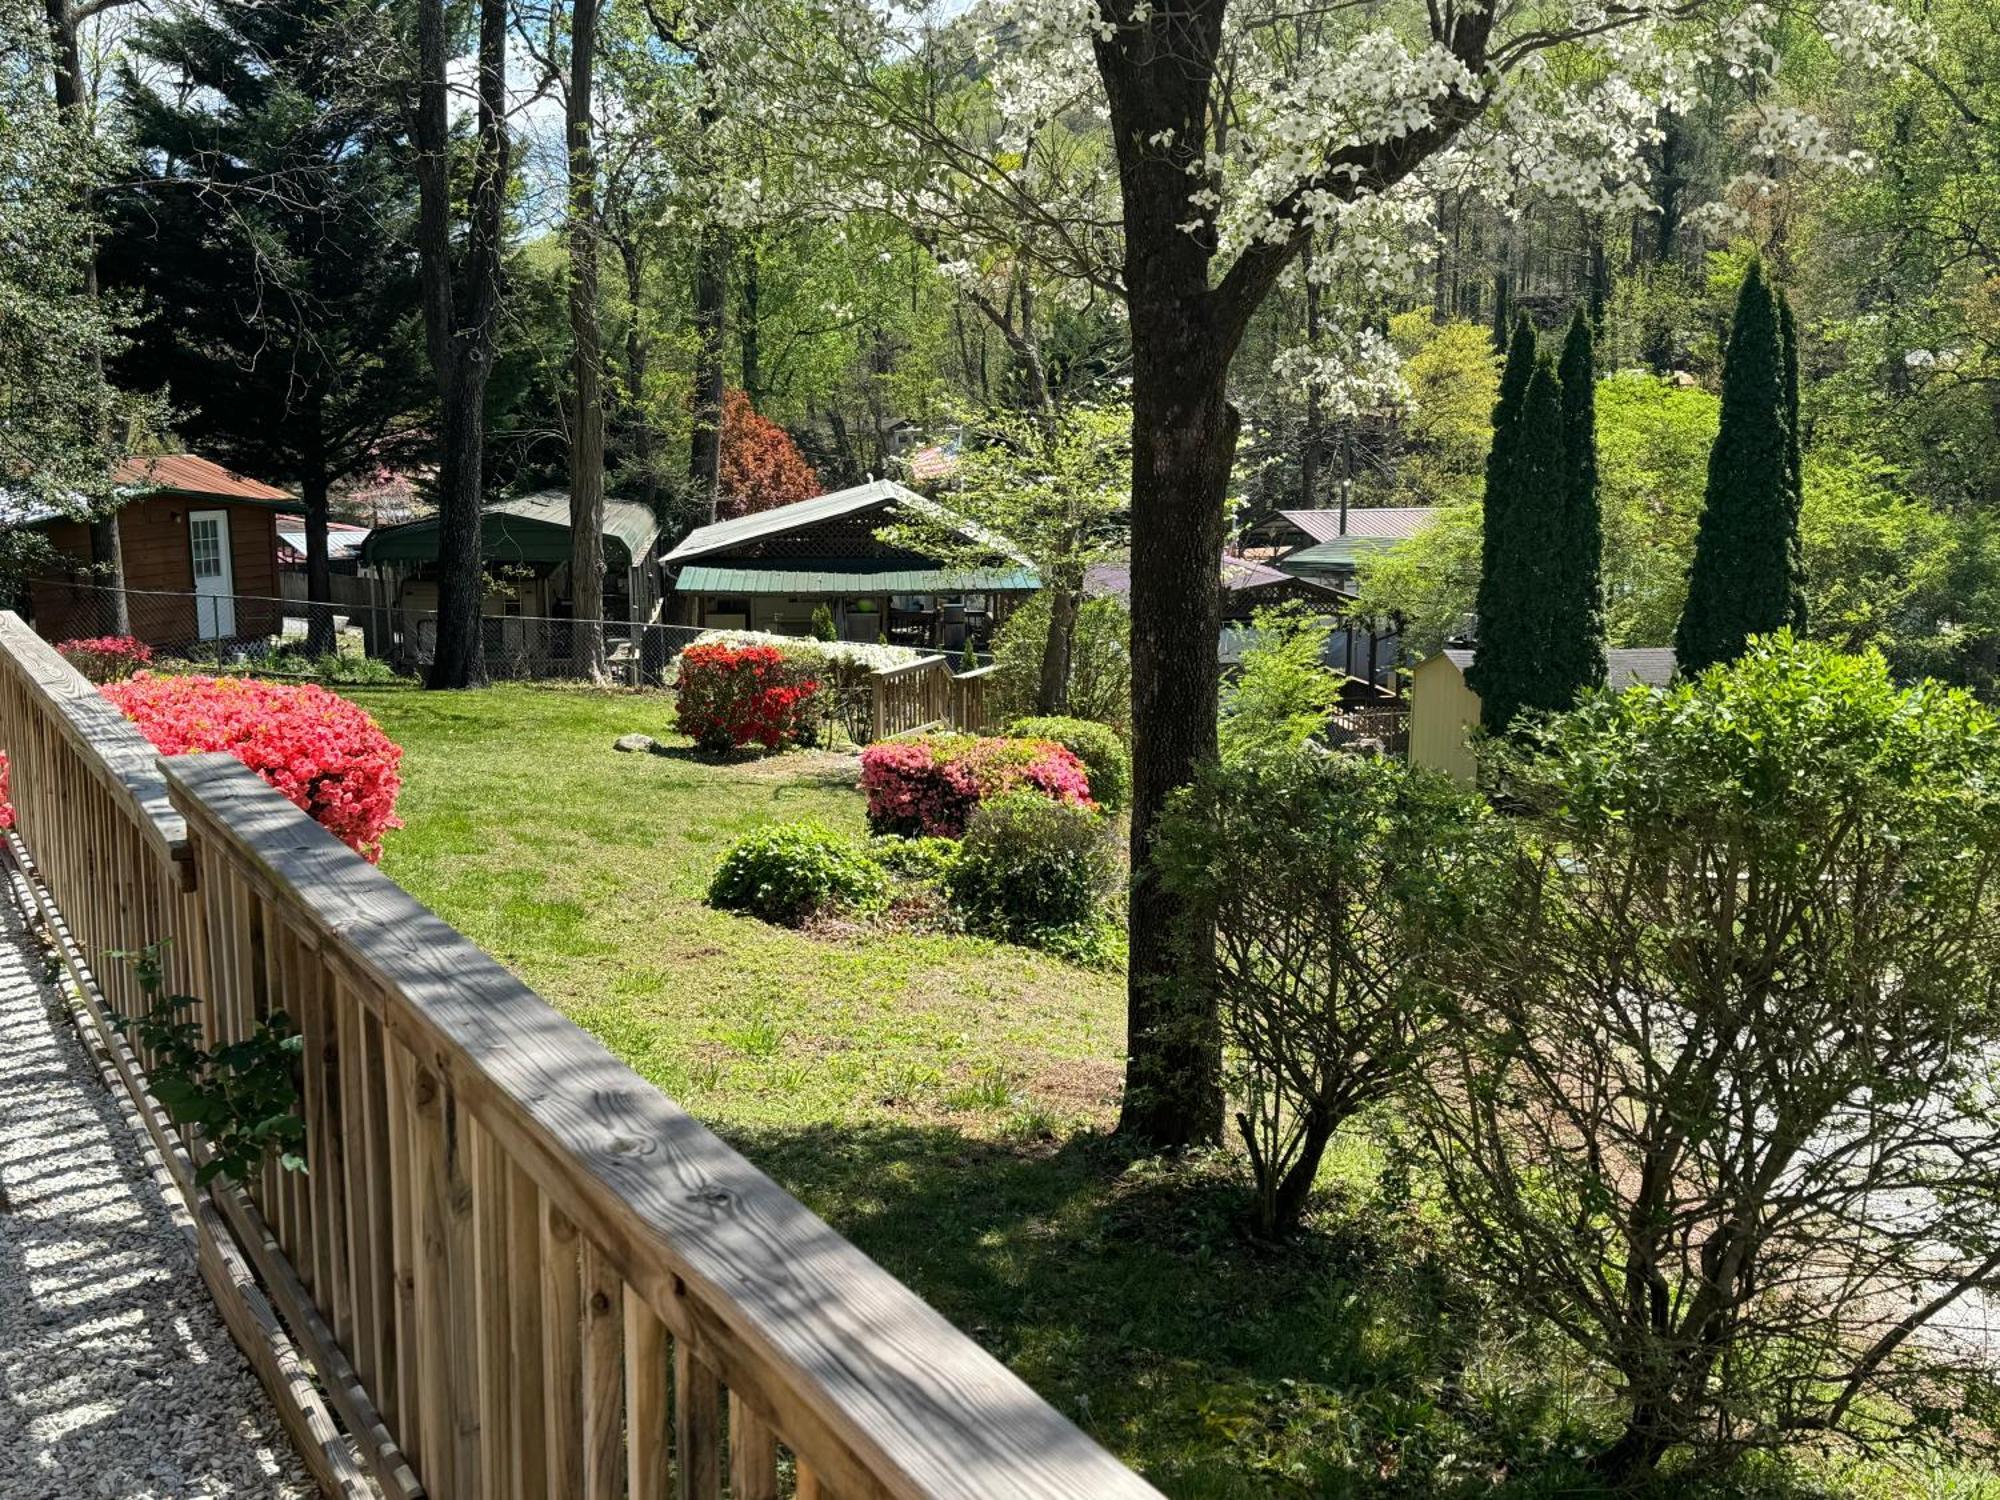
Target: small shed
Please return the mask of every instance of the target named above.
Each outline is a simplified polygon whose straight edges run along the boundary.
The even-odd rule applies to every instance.
[[[1476,654],[1466,650],[1445,650],[1426,659],[1413,670],[1410,691],[1409,752],[1411,763],[1437,770],[1469,785],[1476,777],[1476,763],[1469,739],[1481,720],[1481,699],[1465,680]],[[1659,689],[1672,681],[1678,664],[1671,647],[1618,648],[1607,652],[1607,685],[1615,690],[1641,683]]]
[[[129,457],[115,471],[116,518],[131,634],[157,648],[184,649],[206,641],[229,641],[270,635],[279,631],[278,521],[302,513],[302,503],[284,490],[241,475],[196,454]],[[14,519],[44,531],[59,561],[27,587],[29,608],[38,631],[51,640],[107,634],[115,627],[115,593],[93,568],[91,531],[88,523],[46,511]]]

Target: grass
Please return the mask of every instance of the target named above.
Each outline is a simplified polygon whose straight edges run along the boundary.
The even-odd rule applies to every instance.
[[[614,753],[620,733],[668,734],[662,698],[499,686],[454,696],[347,688],[404,747],[403,830],[390,835],[383,867],[1009,1364],[1048,1399],[1177,1500],[1396,1494],[1590,1495],[1595,1490],[1570,1459],[1594,1411],[1559,1357],[1485,1332],[1448,1274],[1450,1239],[1405,1210],[1370,1143],[1346,1141],[1325,1174],[1331,1192],[1304,1237],[1278,1249],[1239,1234],[1240,1188],[1225,1158],[1168,1166],[1126,1155],[1110,1138],[1122,1052],[1123,979],[982,939],[889,930],[794,932],[710,910],[701,895],[727,844],[759,823],[810,817],[860,834],[865,828],[852,757],[810,753],[711,764],[671,739],[667,755]],[[1889,1474],[1876,1466],[1804,1487],[1785,1473],[1726,1493],[1995,1497],[1986,1476]],[[1447,1412],[1437,1398],[1447,1384],[1465,1393]]]

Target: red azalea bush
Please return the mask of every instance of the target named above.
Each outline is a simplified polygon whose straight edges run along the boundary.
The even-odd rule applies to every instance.
[[[5,752],[0,752],[0,830],[11,830],[15,825],[15,815],[11,803],[10,780],[10,766]]]
[[[103,636],[65,640],[56,644],[55,649],[78,672],[93,683],[101,684],[126,679],[153,662],[153,652],[149,645],[131,636]]]
[[[755,744],[771,751],[806,742],[818,723],[821,683],[806,665],[787,658],[777,647],[714,642],[692,645],[680,654],[677,678],[677,728],[707,750],[720,751]]]
[[[277,684],[242,678],[142,675],[100,689],[166,755],[222,750],[233,755],[371,863],[380,859],[382,833],[401,824],[392,813],[401,782],[397,770],[402,751],[363,709],[317,684]]]
[[[870,825],[878,832],[960,838],[974,809],[989,799],[1017,790],[1037,791],[1054,802],[1094,808],[1085,765],[1073,752],[1049,740],[947,734],[879,743],[862,751],[861,788],[866,795]]]

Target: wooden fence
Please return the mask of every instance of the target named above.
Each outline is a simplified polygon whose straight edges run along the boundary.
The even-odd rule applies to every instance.
[[[956,674],[944,656],[933,656],[903,665],[879,669],[870,674],[872,702],[872,740],[878,740],[929,728],[946,728],[981,734],[988,730],[987,686],[996,669],[992,665]]]
[[[1326,737],[1334,745],[1362,749],[1374,749],[1385,755],[1400,756],[1406,753],[1409,740],[1409,708],[1406,699],[1392,702],[1348,705],[1334,709],[1327,720]]]
[[[963,1500],[1140,1500],[1155,1493],[916,1297],[482,952],[228,756],[157,759],[136,732],[12,614],[0,615],[0,746],[10,757],[20,856],[85,1000],[95,1044],[113,1061],[197,1221],[203,1273],[327,1494],[474,1500],[813,1500],[943,1496]],[[193,1185],[204,1146],[176,1134],[146,1090],[145,1065],[108,1023],[141,1003],[124,966],[106,955],[167,940],[173,981],[192,995],[207,1044],[237,1039],[281,1007],[305,1038],[298,1069],[309,1173],[265,1172],[242,1187]]]

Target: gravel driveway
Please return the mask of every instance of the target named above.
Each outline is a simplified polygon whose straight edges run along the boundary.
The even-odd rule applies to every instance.
[[[102,1496],[128,1500],[212,1500],[216,1497],[307,1497],[316,1493],[261,1389],[219,1320],[197,1270],[192,1244],[142,1161],[135,1138],[40,973],[14,904],[0,894],[0,1500],[47,1500]]]

